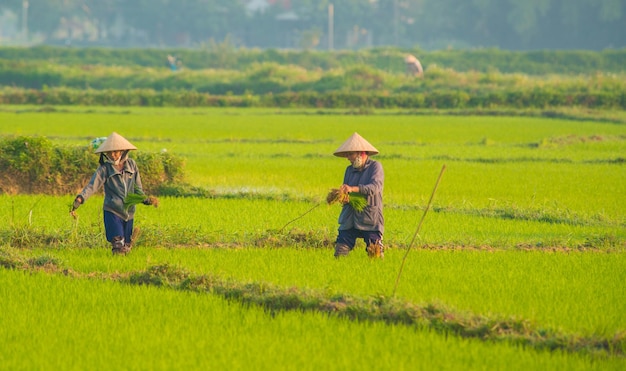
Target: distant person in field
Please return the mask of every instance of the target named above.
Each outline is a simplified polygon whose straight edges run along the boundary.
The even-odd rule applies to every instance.
[[[113,254],[125,254],[130,252],[132,246],[133,226],[136,202],[129,206],[125,205],[124,200],[131,194],[137,195],[147,205],[156,205],[157,201],[155,197],[147,197],[144,192],[138,167],[133,159],[128,158],[129,151],[138,149],[118,133],[114,132],[95,149],[95,153],[100,153],[99,166],[89,182],[75,198],[70,213],[76,219],[76,209],[86,202],[89,197],[103,188],[104,192],[104,223],[107,241],[111,243]]]
[[[354,248],[358,238],[363,239],[366,245],[366,250],[371,257],[384,257],[384,250],[382,242],[384,229],[383,206],[383,194],[384,174],[383,167],[380,162],[371,159],[370,157],[380,152],[366,140],[355,132],[332,154],[336,156],[346,158],[351,164],[346,168],[340,191],[344,193],[356,192],[365,196],[367,200],[367,206],[360,212],[356,210],[348,203],[344,203],[338,219],[339,226],[335,246],[334,256],[338,258],[349,254]]]
[[[168,66],[169,66],[172,72],[174,72],[178,69],[178,65],[176,57],[172,56],[173,55],[168,54],[167,59]]]
[[[168,53],[167,60],[167,65],[173,73],[179,70],[182,70],[183,65],[181,59],[176,57],[169,54]]]
[[[423,70],[422,66],[420,62],[415,56],[411,55],[407,55],[405,58],[406,70],[406,74],[410,76],[419,77],[423,77]]]

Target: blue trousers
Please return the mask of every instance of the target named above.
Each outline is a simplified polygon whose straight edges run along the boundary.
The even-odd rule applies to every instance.
[[[365,241],[366,246],[382,240],[382,234],[378,231],[364,231],[352,228],[347,230],[339,230],[339,232],[336,240],[336,244],[340,244],[348,246],[351,251],[355,246],[357,238],[361,238]]]
[[[104,213],[104,221],[106,236],[107,241],[111,242],[115,236],[123,236],[126,243],[130,243],[133,230],[133,225],[134,219],[132,219],[125,221],[115,214],[105,210]]]

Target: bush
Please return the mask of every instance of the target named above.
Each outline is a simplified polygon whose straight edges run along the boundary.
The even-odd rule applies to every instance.
[[[397,92],[379,91],[375,89],[360,91],[330,91],[322,93],[311,91],[272,93],[257,95],[215,95],[192,91],[171,91],[157,92],[150,90],[135,90],[85,91],[61,88],[38,91],[15,88],[0,89],[0,104],[59,105],[128,106],[216,107],[280,107],[335,108],[438,108],[442,109],[463,108],[541,108],[581,106],[591,108],[614,109],[626,109],[626,93],[618,90],[612,91],[570,91],[549,87],[543,88],[514,88],[499,90],[483,90],[467,91],[459,89],[435,89],[431,91],[411,91],[401,90]]]
[[[50,194],[57,195],[74,194],[80,191],[87,183],[98,166],[98,158],[89,147],[66,147],[56,146],[48,139],[44,137],[32,137],[20,136],[0,139],[0,172],[4,175],[0,179],[0,193],[16,194],[21,193]],[[156,153],[132,151],[131,155],[135,160],[140,170],[145,193],[157,194],[163,184],[182,182],[184,175],[183,171],[184,163],[183,159],[166,152]]]

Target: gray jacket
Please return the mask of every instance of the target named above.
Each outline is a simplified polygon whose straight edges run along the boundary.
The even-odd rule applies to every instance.
[[[351,165],[346,168],[343,183],[352,186],[359,186],[359,192],[367,197],[368,204],[362,212],[357,212],[348,204],[343,205],[338,221],[340,225],[339,230],[345,230],[353,228],[366,231],[378,231],[382,234],[384,230],[383,203],[382,197],[384,181],[384,172],[381,163],[369,158],[361,170],[357,170]]]
[[[103,209],[115,214],[127,222],[134,217],[135,205],[130,206],[126,211],[122,202],[128,194],[134,193],[144,195],[143,189],[137,165],[133,159],[128,158],[124,163],[123,171],[117,171],[110,162],[99,166],[88,184],[79,194],[83,199],[83,203],[92,195],[104,187],[104,200]]]

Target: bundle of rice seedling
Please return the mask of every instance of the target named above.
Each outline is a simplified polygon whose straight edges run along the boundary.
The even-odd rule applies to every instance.
[[[339,203],[344,204],[348,203],[357,211],[361,212],[367,205],[367,200],[365,196],[359,193],[354,192],[348,193],[344,193],[339,189],[333,188],[328,194],[326,199],[328,204]]]
[[[148,196],[136,194],[129,194],[124,200],[124,206],[126,210],[131,206],[138,204],[143,203],[147,205],[152,205],[155,207],[159,207],[159,201],[157,197],[153,196]]]
[[[328,204],[330,205],[334,203],[339,203],[344,204],[349,202],[349,196],[347,193],[343,193],[340,189],[333,188],[328,194],[326,199]]]
[[[131,193],[126,196],[123,202],[125,210],[126,209],[127,210],[130,206],[135,205],[142,203],[146,199],[146,195],[134,194],[136,193]]]
[[[349,194],[349,203],[356,211],[360,212],[364,210],[364,209],[367,205],[367,200],[365,196],[359,193],[354,193],[354,192]]]

